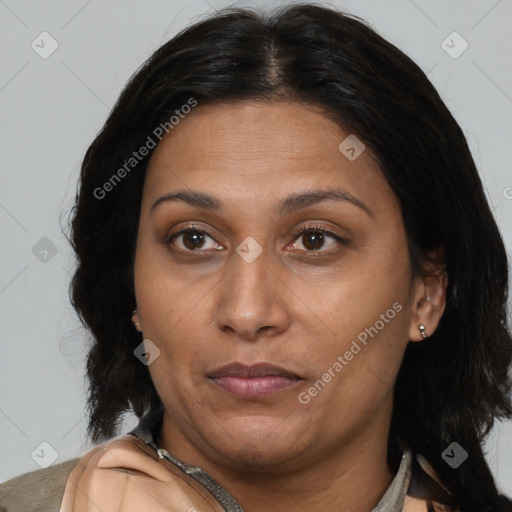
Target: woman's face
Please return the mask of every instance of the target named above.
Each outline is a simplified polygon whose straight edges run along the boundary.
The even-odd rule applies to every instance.
[[[143,193],[135,263],[135,283],[138,317],[144,337],[161,351],[148,368],[165,408],[164,428],[175,456],[194,460],[194,453],[225,464],[250,463],[281,467],[295,467],[351,444],[387,437],[391,412],[393,384],[408,340],[421,340],[415,306],[421,286],[411,276],[406,236],[398,200],[367,149],[357,156],[361,148],[349,139],[339,146],[350,134],[315,110],[299,103],[230,102],[198,106],[161,140],[150,160]],[[179,194],[176,198],[157,201],[169,194]]]

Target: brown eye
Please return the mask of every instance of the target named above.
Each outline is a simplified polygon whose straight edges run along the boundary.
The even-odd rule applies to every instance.
[[[197,231],[187,231],[183,233],[183,245],[189,249],[193,250],[198,249],[203,247],[204,241],[204,233]]]
[[[329,254],[336,251],[340,245],[348,246],[348,241],[322,227],[312,226],[303,230],[296,235],[294,245],[300,244],[305,248],[295,247],[305,252],[316,252]]]
[[[324,234],[319,231],[307,231],[303,233],[302,238],[303,245],[309,250],[317,250],[321,248],[324,243]]]
[[[165,240],[166,244],[174,247],[184,252],[191,252],[196,251],[205,252],[209,249],[217,249],[221,248],[206,232],[193,228],[187,228],[172,234]]]

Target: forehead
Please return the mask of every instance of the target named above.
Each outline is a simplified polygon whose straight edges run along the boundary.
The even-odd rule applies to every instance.
[[[282,196],[295,190],[319,189],[340,186],[355,196],[363,196],[369,201],[396,202],[394,196],[382,174],[371,151],[367,148],[355,159],[351,160],[339,147],[349,136],[354,137],[316,108],[299,103],[279,101],[270,102],[238,101],[198,105],[165,135],[155,150],[148,165],[144,195],[146,199],[178,189],[189,188],[211,193],[216,191],[228,200],[237,199],[249,202],[268,202],[277,195]]]

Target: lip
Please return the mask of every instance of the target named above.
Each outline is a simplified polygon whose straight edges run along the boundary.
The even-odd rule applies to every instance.
[[[207,375],[209,379],[223,390],[234,395],[245,398],[253,398],[262,397],[282,391],[294,386],[304,379],[294,372],[273,364],[263,362],[251,365],[247,365],[240,363],[232,363],[216,369]]]

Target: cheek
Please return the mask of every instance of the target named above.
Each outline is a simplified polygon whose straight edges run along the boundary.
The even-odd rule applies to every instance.
[[[324,340],[317,340],[317,347],[310,347],[311,363],[315,370],[298,399],[301,404],[307,403],[309,418],[322,422],[325,432],[339,432],[341,417],[348,431],[355,432],[361,428],[361,424],[368,424],[382,405],[390,399],[407,342],[406,337],[408,332],[405,309],[397,301],[381,309],[360,311],[350,319],[350,324],[342,319],[327,345]]]
[[[163,340],[182,322],[191,324],[189,317],[203,292],[200,283],[184,280],[182,275],[177,271],[177,267],[165,256],[165,250],[151,242],[142,238],[137,247],[134,270],[135,280],[135,290],[138,309],[144,330],[144,335],[152,335]]]
[[[333,340],[350,340],[376,323],[379,331],[391,331],[395,334],[402,331],[407,322],[403,322],[409,297],[410,282],[408,254],[400,251],[391,254],[384,252],[373,252],[353,254],[338,271],[326,275],[315,282],[305,282],[302,277],[288,282],[294,293],[306,305],[310,317],[316,320],[316,325],[331,336]]]
[[[302,327],[314,333],[313,323],[317,326],[318,335],[312,337],[308,349],[317,379],[323,376],[335,384],[328,387],[337,394],[343,387],[343,396],[366,396],[364,387],[381,386],[392,387],[408,341],[409,323],[409,299],[410,281],[408,252],[400,245],[395,252],[386,250],[372,251],[357,256],[344,272],[325,282],[323,286],[309,289],[307,301],[314,314],[309,316],[314,319],[310,325]],[[297,295],[306,296],[297,281]]]
[[[212,318],[211,303],[211,296],[215,282],[212,277],[205,279],[191,279],[190,275],[179,271],[178,267],[162,255],[160,249],[153,246],[142,244],[138,247],[135,262],[135,288],[137,301],[144,337],[153,341],[161,351],[161,357],[149,367],[155,382],[170,379],[169,375],[180,376],[181,382],[193,378],[212,341],[211,326],[208,320]]]

